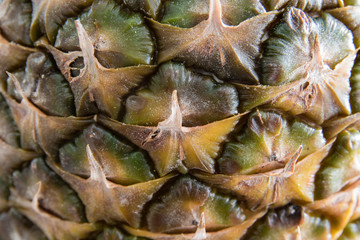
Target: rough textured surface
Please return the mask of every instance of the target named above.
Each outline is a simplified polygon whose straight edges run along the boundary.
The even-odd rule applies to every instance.
[[[198,0],[0,0],[0,239],[69,240],[85,239],[92,240],[264,240],[348,240],[360,239],[360,99],[359,89],[360,55],[360,2],[356,0]]]

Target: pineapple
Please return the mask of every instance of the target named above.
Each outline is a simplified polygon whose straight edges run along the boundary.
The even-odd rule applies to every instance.
[[[99,240],[132,239],[245,240],[268,239],[347,240],[360,238],[360,54],[360,2],[356,0],[261,0],[62,0],[0,0],[0,240],[47,239],[55,240],[90,239]]]

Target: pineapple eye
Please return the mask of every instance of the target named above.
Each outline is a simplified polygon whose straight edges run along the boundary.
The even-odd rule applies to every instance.
[[[156,138],[156,136],[157,138],[160,132],[160,129],[157,129],[155,132],[154,131],[150,137],[152,140]]]
[[[193,220],[192,223],[192,225],[198,226],[199,222],[195,220]]]
[[[0,240],[15,239],[36,239],[143,240],[147,239],[178,240],[300,240],[333,239],[341,240],[360,239],[360,0],[32,0],[0,0]]]
[[[160,138],[160,137],[162,134],[161,135],[161,131],[159,128],[149,134],[149,136],[142,142],[142,146],[146,145],[148,143]]]
[[[71,77],[76,77],[80,75],[80,70],[84,68],[84,61],[83,57],[79,57],[77,58],[70,64],[71,70]]]
[[[290,204],[282,208],[275,209],[274,212],[269,213],[267,221],[268,221],[268,225],[271,227],[284,227],[284,226],[288,227],[297,226],[301,224],[303,220],[303,211],[301,207],[296,205],[295,205]]]

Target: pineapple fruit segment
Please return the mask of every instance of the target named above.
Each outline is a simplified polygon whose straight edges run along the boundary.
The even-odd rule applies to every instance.
[[[65,0],[0,0],[0,239],[109,240],[182,239],[192,240],[297,239],[344,240],[360,238],[360,102],[359,93],[360,2],[355,0],[328,1],[306,0],[198,0]]]

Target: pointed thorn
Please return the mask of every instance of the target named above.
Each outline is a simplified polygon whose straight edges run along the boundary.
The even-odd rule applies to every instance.
[[[219,24],[223,25],[222,18],[222,8],[220,0],[210,0],[209,3],[209,21],[212,22],[221,23]]]
[[[18,79],[11,73],[6,71],[6,72],[8,75],[12,80],[14,84],[16,89],[20,94],[23,100],[24,99],[25,101],[28,100],[22,88]]]
[[[88,143],[86,147],[87,156],[89,160],[89,162],[91,166],[90,174],[90,178],[96,180],[104,180],[105,177],[102,171],[102,167],[100,165],[97,161]]]
[[[201,212],[201,217],[200,222],[195,233],[194,238],[193,236],[192,240],[205,240],[206,238],[206,231],[205,216],[204,212]]]
[[[94,51],[92,43],[87,33],[79,19],[77,19],[76,21],[75,19],[75,24],[79,39],[80,48],[84,51],[84,49],[90,50],[93,54]]]
[[[319,40],[319,36],[317,33],[315,36],[313,50],[313,54],[314,54],[313,58],[321,67],[323,64],[323,59],[321,55],[321,52]]]
[[[296,163],[301,154],[303,148],[302,144],[287,163],[284,169],[284,171],[282,175],[284,177],[289,177],[294,173],[295,169]]]
[[[182,125],[182,115],[181,110],[179,104],[177,93],[177,90],[174,90],[172,93],[171,109],[171,113],[168,119],[167,119],[163,121],[158,124],[159,127],[166,127],[174,129],[181,129]]]
[[[177,90],[174,90],[172,93],[172,109],[177,107],[178,105],[178,101]]]
[[[93,117],[93,121],[96,123],[98,123],[99,119],[98,113],[97,115],[96,113]]]
[[[297,228],[297,233],[296,240],[302,240],[301,231],[301,229],[299,225]]]
[[[78,34],[80,47],[83,54],[85,67],[83,69],[87,67],[91,74],[95,78],[97,78],[97,73],[96,68],[99,64],[96,57],[95,56],[95,52],[94,47],[90,38],[88,34],[81,23],[79,19],[75,21],[75,24],[77,31]]]
[[[36,211],[37,211],[39,207],[38,203],[39,205],[39,198],[41,190],[42,184],[42,182],[40,181],[36,183],[37,189],[36,193],[33,198],[31,204],[32,208]]]

